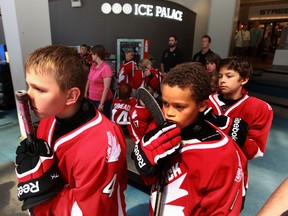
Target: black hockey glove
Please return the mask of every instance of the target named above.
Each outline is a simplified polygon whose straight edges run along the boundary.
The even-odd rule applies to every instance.
[[[228,134],[238,145],[241,149],[244,144],[246,140],[248,132],[248,124],[243,120],[239,118],[233,118],[232,120],[231,118],[232,123],[229,130]]]
[[[243,145],[245,143],[248,131],[248,125],[245,121],[240,118],[231,118],[227,116],[223,115],[216,115],[212,113],[212,109],[208,107],[204,113],[204,119],[208,121],[214,125],[218,127],[225,133],[231,137],[238,145],[241,148]]]
[[[25,210],[31,208],[36,205],[42,203],[51,198],[57,194],[59,190],[63,189],[64,184],[56,167],[54,164],[54,160],[53,153],[50,148],[48,144],[42,139],[37,139],[33,144],[35,149],[32,153],[31,146],[29,146],[26,139],[21,142],[16,151],[16,175],[18,179],[18,199],[23,202],[22,210]]]
[[[224,115],[217,115],[213,114],[212,109],[213,108],[207,108],[204,112],[204,119],[208,121],[214,125],[218,127],[222,130],[226,130],[229,126],[229,123],[231,126],[231,122],[230,118]]]
[[[153,175],[154,167],[157,163],[158,165],[159,160],[164,158],[173,153],[180,147],[181,135],[180,136],[181,131],[179,127],[177,127],[175,123],[165,122],[164,124],[154,129],[149,132],[137,143],[135,145],[133,152],[132,152],[136,167],[140,173],[147,176],[149,175]]]

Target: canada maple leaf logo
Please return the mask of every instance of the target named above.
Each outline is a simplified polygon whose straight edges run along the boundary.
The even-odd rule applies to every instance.
[[[162,215],[169,216],[176,216],[174,215],[180,216],[184,216],[184,211],[183,213],[185,203],[183,203],[183,206],[168,204],[174,201],[187,195],[188,195],[188,191],[180,188],[187,174],[186,172],[185,174],[180,177],[171,183],[165,186],[163,194],[162,205],[165,205],[165,208],[162,208]],[[151,198],[151,203],[154,203],[153,210],[154,210],[155,203],[156,199],[157,191],[156,191],[151,194],[150,200]]]
[[[119,73],[118,80],[119,83],[123,81],[124,79],[125,81],[124,69],[122,68]]]

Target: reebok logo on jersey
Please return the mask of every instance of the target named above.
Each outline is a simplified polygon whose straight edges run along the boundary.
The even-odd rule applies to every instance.
[[[134,151],[134,155],[135,155],[138,162],[139,167],[141,168],[145,166],[146,164],[144,161],[143,157],[142,156],[139,151],[138,146],[138,144],[136,144],[133,151]]]
[[[32,183],[32,182],[24,184],[20,186],[18,186],[18,197],[20,197],[24,192],[24,194],[31,193],[36,193],[40,191],[39,184],[39,182],[37,181],[34,183]]]
[[[237,141],[238,137],[238,133],[240,125],[240,123],[241,119],[237,118],[235,118],[233,122],[231,133],[231,138],[235,141]]]

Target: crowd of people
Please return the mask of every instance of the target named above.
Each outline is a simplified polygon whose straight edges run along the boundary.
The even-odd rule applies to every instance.
[[[260,22],[256,21],[248,31],[248,24],[246,23],[240,23],[239,29],[236,33],[234,37],[235,42],[234,55],[245,57],[247,57],[252,63],[255,58],[256,57],[260,57],[261,60],[264,61],[266,60],[269,54],[273,49],[272,39],[271,37],[272,33],[270,29],[266,29],[265,33],[260,27]]]
[[[190,62],[183,62],[183,55],[181,49],[177,47],[177,37],[173,35],[168,37],[168,47],[162,54],[160,70],[153,67],[153,62],[145,57],[136,63],[133,50],[128,50],[117,74],[118,86],[116,90],[110,88],[113,75],[111,68],[105,61],[106,48],[102,45],[88,46],[82,43],[79,54],[75,48],[58,45],[53,45],[37,49],[30,54],[25,62],[26,79],[31,107],[40,121],[34,144],[37,148],[32,148],[27,140],[22,141],[16,152],[16,174],[19,182],[18,189],[18,199],[24,202],[22,208],[34,215],[126,215],[124,192],[127,186],[126,137],[130,137],[134,144],[132,155],[136,167],[145,183],[151,187],[149,211],[151,215],[239,215],[243,208],[248,187],[248,161],[264,155],[273,116],[272,107],[264,101],[249,95],[245,88],[253,70],[250,61],[240,56],[231,56],[223,59],[211,49],[211,37],[205,34],[201,39],[201,50],[194,54]],[[158,125],[143,101],[137,95],[137,90],[140,86],[146,88],[159,104],[166,120],[164,124]],[[28,185],[37,185],[37,191],[23,189]],[[161,204],[157,203],[161,194]],[[244,38],[240,32],[237,37]]]

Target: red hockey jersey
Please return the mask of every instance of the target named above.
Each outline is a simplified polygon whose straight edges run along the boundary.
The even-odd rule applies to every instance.
[[[114,99],[112,103],[111,120],[112,121],[117,124],[121,125],[125,125],[130,124],[130,122],[128,118],[128,114],[131,108],[132,107],[133,107],[137,104],[137,100],[134,98],[130,98],[126,101],[121,100],[118,96],[117,98]]]
[[[159,92],[160,90],[160,86],[162,82],[163,78],[163,75],[156,69],[153,68],[150,70],[151,74],[150,76],[145,76],[144,71],[139,69],[135,71],[132,77],[132,81],[131,82],[132,88],[137,90],[139,87],[144,86],[150,86],[153,90],[155,92]]]
[[[132,81],[132,77],[134,76],[134,73],[137,69],[137,63],[134,61],[132,60],[128,62],[124,61],[121,63],[118,75],[118,85],[121,86],[125,83],[130,83],[130,85]]]
[[[153,68],[149,71],[151,71],[151,75],[150,76],[146,76],[145,79],[145,86],[149,86],[154,90],[152,91],[156,92],[160,93],[160,89],[163,78],[164,77],[163,74],[156,69]]]
[[[152,116],[147,108],[136,104],[135,106],[130,109],[129,113],[129,117],[130,123],[128,126],[128,130],[131,138],[134,143],[138,142],[148,131],[156,127],[156,124]]]
[[[196,138],[182,140],[182,145],[178,151],[166,160],[166,167],[167,167],[165,184],[162,201],[161,215],[170,216],[180,215],[184,216],[217,215],[222,215],[239,216],[242,205],[242,197],[245,193],[243,167],[247,165],[247,159],[232,139],[214,126],[210,125],[218,131],[215,135],[220,135],[219,140],[201,141]],[[159,176],[148,177],[142,176],[143,180],[148,184],[153,183],[151,190],[150,201],[150,215],[154,215],[154,209],[158,185],[156,180]]]
[[[232,118],[240,118],[247,122],[248,126],[248,132],[246,141],[242,147],[242,150],[248,159],[252,159],[256,157],[263,156],[266,148],[266,144],[271,126],[273,117],[273,112],[271,106],[267,103],[259,99],[254,97],[250,97],[244,89],[242,90],[243,97],[238,101],[224,110],[221,107],[226,104],[219,98],[220,94],[216,93],[211,95],[210,94],[208,107],[212,107],[214,114],[220,115],[224,115],[228,116]]]
[[[132,88],[136,90],[140,87],[145,85],[145,76],[143,70],[138,69],[136,70],[135,70],[133,75],[132,77],[131,84]]]
[[[45,202],[34,207],[33,211],[35,215],[44,216],[58,216],[83,215],[87,216],[104,215],[126,215],[125,210],[125,204],[124,191],[127,186],[126,142],[120,127],[110,121],[103,115],[97,111],[97,115],[92,119],[80,127],[56,140],[53,144],[51,142],[56,122],[54,118],[49,118],[41,120],[37,133],[37,137],[46,140],[50,145],[54,152],[55,158],[58,162],[57,165],[63,179],[68,184],[55,197]]]

